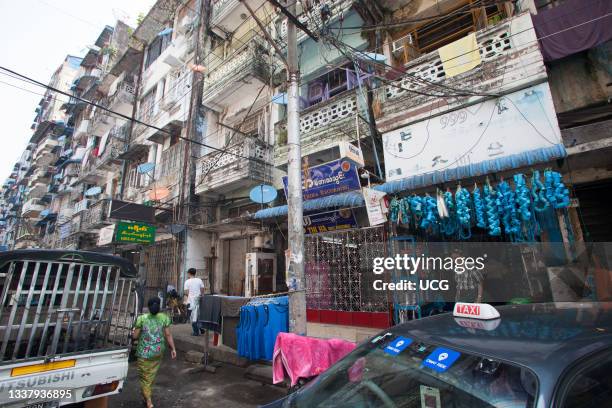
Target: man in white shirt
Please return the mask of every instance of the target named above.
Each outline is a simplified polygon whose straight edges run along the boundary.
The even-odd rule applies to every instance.
[[[196,277],[196,268],[191,268],[187,270],[188,278],[184,284],[184,293],[185,303],[188,304],[191,312],[190,318],[193,331],[192,335],[199,336],[200,330],[198,321],[200,297],[204,294],[204,284],[202,280]]]

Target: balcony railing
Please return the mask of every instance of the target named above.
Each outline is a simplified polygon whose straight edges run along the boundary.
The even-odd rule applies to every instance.
[[[325,150],[333,145],[337,145],[339,141],[357,138],[354,119],[358,110],[357,96],[354,90],[346,92],[321,103],[315,105],[304,110],[300,114],[300,135],[302,143],[302,155],[307,155],[317,151]],[[286,120],[275,124],[276,144],[274,154],[274,160],[277,165],[286,164],[288,148],[286,144],[287,133]]]
[[[123,81],[117,87],[115,93],[108,98],[110,108],[115,111],[119,111],[121,113],[127,115],[131,114],[131,110],[133,105],[135,101],[135,86],[127,82]]]
[[[46,206],[41,200],[36,198],[32,198],[25,202],[22,208],[22,216],[26,218],[36,218],[39,216],[40,212],[44,210]]]
[[[196,193],[201,193],[209,191],[226,192],[258,182],[269,182],[271,172],[270,161],[271,151],[270,146],[258,140],[249,138],[226,149],[227,153],[214,152],[204,156],[196,162]]]
[[[107,218],[109,205],[109,200],[100,200],[95,203],[90,205],[82,214],[81,229],[86,230],[96,229],[108,224]]]
[[[480,31],[476,33],[481,62],[478,66],[466,72],[449,78],[437,50],[428,53],[408,62],[405,66],[406,73],[392,85],[387,85],[382,93],[383,109],[383,116],[377,120],[378,130],[385,132],[403,125],[423,119],[434,114],[441,114],[447,111],[459,108],[464,105],[477,103],[489,94],[498,94],[532,85],[546,79],[547,74],[529,13],[525,13]],[[453,88],[467,89],[476,94],[452,98],[445,98],[445,103],[439,104],[439,97],[417,94],[425,90],[430,94],[432,84]],[[449,88],[439,88],[448,93],[453,93]]]
[[[124,139],[120,139],[113,137],[109,135],[109,139],[107,143],[101,156],[98,157],[97,163],[97,167],[107,167],[116,164],[120,163],[118,156],[125,151],[126,143]]]
[[[264,42],[258,37],[253,37],[244,46],[226,58],[223,63],[216,68],[205,78],[204,83],[203,102],[221,102],[226,92],[234,92],[231,85],[249,77],[253,77],[258,79],[264,84],[268,82],[270,73],[270,68],[265,58],[268,54]]]

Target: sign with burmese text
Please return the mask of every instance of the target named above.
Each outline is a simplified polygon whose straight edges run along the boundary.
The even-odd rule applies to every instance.
[[[119,243],[147,244],[151,244],[155,242],[156,227],[142,223],[136,223],[118,222],[116,228],[115,241]]]
[[[302,191],[304,200],[314,199],[360,189],[361,188],[359,176],[356,164],[348,160],[341,159],[311,167],[303,171],[302,178]],[[288,178],[284,175],[283,180],[285,194],[288,198]]]

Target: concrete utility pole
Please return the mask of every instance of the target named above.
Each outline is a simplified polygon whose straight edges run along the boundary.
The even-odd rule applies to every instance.
[[[288,237],[289,257],[287,269],[287,284],[289,292],[289,326],[290,332],[302,335],[306,335],[306,306],[304,260],[303,202],[302,195],[301,142],[300,138],[299,107],[299,70],[298,63],[296,27],[291,18],[287,19],[287,65],[288,83],[287,128],[288,160]],[[287,10],[295,16],[295,1]]]

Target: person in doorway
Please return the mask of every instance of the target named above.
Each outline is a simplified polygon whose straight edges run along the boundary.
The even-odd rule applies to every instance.
[[[199,317],[199,309],[200,299],[204,292],[204,284],[202,280],[196,277],[196,268],[191,268],[187,270],[188,278],[185,282],[184,287],[184,291],[185,303],[188,304],[190,312],[190,319],[192,326],[193,336],[200,336]]]
[[[160,366],[167,343],[170,350],[172,360],[176,358],[176,351],[172,335],[169,328],[171,322],[169,317],[164,313],[160,313],[160,301],[159,297],[154,297],[148,300],[148,313],[142,315],[137,318],[133,335],[133,339],[138,341],[136,352],[139,378],[143,397],[145,401],[147,408],[153,408],[152,397],[152,388],[155,378]]]

